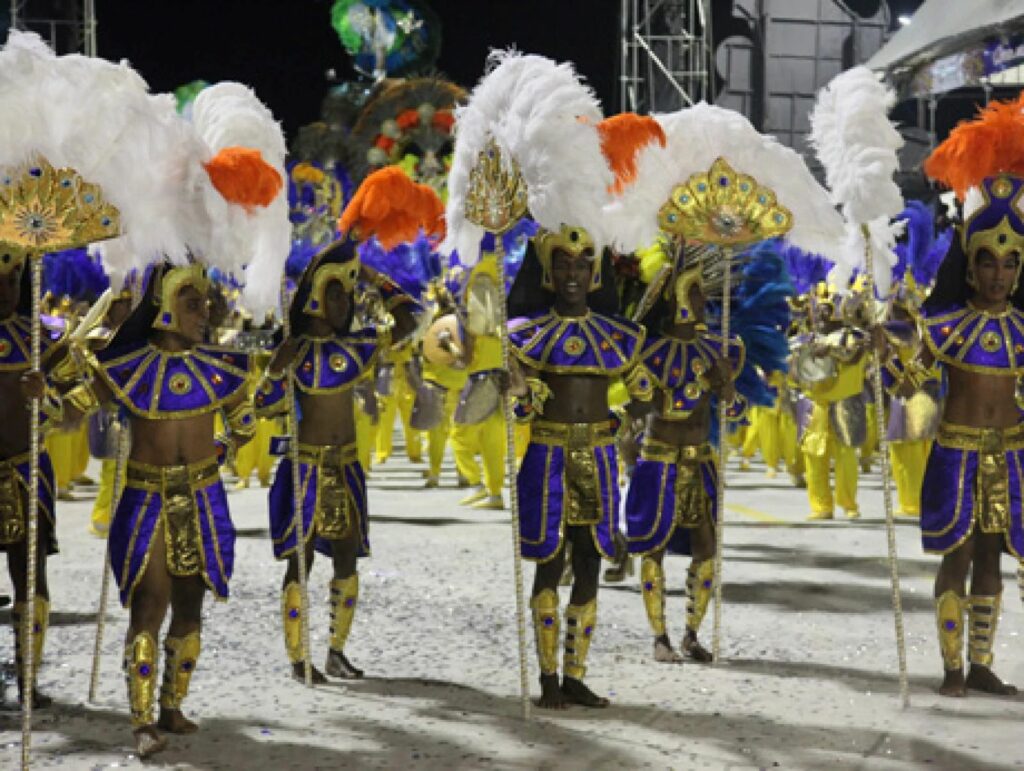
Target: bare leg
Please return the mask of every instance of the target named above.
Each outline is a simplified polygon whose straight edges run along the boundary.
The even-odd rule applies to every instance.
[[[1003,586],[1000,571],[1000,561],[1003,544],[1003,535],[978,532],[975,535],[975,542],[971,589],[972,600],[978,597],[998,598],[1001,594]],[[970,654],[971,664],[966,680],[966,687],[970,689],[998,695],[1016,695],[1018,689],[1010,684],[1005,683],[990,669],[991,655],[983,658],[981,662],[972,650]],[[995,623],[998,619],[993,617],[989,623],[989,646],[994,643]],[[993,607],[994,615],[998,615],[998,603]]]
[[[185,578],[171,578],[171,601],[172,615],[167,637],[176,638],[183,638],[192,633],[199,633],[201,625],[201,613],[206,587],[199,575]],[[162,703],[158,723],[159,728],[172,733],[183,734],[192,733],[198,730],[197,724],[185,718],[180,708],[172,708]],[[164,678],[173,677],[174,673],[165,673]]]
[[[563,542],[563,548],[549,561],[537,564],[535,573],[531,598],[531,606],[535,603],[539,595],[543,592],[553,592],[557,598],[559,581],[562,575],[565,561],[565,550]],[[567,703],[560,687],[557,669],[552,673],[542,671],[540,675],[541,696],[537,703],[539,707],[549,709],[566,709]],[[535,612],[534,625],[538,623]]]
[[[34,598],[29,598],[27,585],[28,559],[27,536],[23,541],[8,547],[8,570],[15,592],[15,609],[22,608],[21,612],[35,615],[37,611]],[[47,545],[49,541],[49,523],[44,514],[40,513],[37,547],[35,596],[48,603],[49,597],[46,566],[47,562]],[[34,670],[37,674],[41,663],[43,645],[41,636],[45,635],[46,618],[36,622],[36,632]],[[45,708],[51,705],[53,699],[40,693],[33,683],[32,690],[33,708]],[[20,665],[17,677],[19,688],[19,700],[24,698],[24,685]],[[12,622],[20,626],[20,618],[12,612]],[[14,631],[16,642],[22,632],[17,627]],[[23,500],[23,510],[27,511],[27,501]],[[30,655],[28,651],[21,651],[22,656]]]
[[[358,679],[363,677],[363,671],[352,665],[345,654],[344,650],[355,613],[359,590],[357,562],[360,545],[360,535],[357,528],[352,528],[348,538],[331,541],[334,578],[331,583],[330,593],[332,622],[330,646],[325,667],[327,674],[344,679]]]
[[[966,578],[972,562],[977,533],[954,550],[944,556],[935,581],[934,596],[938,599],[948,592],[953,592],[962,602],[966,592]],[[958,656],[961,660],[959,667],[944,666],[944,679],[939,689],[941,695],[953,697],[966,697],[966,686],[962,661],[962,657]],[[943,638],[940,630],[940,643]],[[963,635],[961,627],[959,634]]]
[[[299,584],[298,560],[294,553],[287,559],[287,566],[282,583],[282,590],[286,590],[290,584]],[[300,657],[297,661],[294,653],[290,653],[293,679],[300,682],[304,682],[305,677],[304,664]],[[305,564],[307,576],[310,572],[315,558],[314,538],[309,538],[305,549]],[[323,673],[310,663],[312,683],[316,685],[328,682]],[[289,632],[286,627],[286,646],[290,644],[287,641]],[[285,625],[289,623],[288,619],[282,620]],[[300,643],[295,643],[297,648]]]
[[[158,527],[154,534],[148,564],[132,595],[129,610],[129,625],[126,637],[126,663],[129,668],[129,705],[132,712],[132,722],[137,751],[140,757],[147,757],[165,748],[167,739],[158,732],[153,719],[153,711],[156,689],[156,643],[171,597],[171,577],[167,570],[164,537],[162,527]],[[148,669],[147,682],[132,680],[139,674],[132,670],[133,662],[130,658],[133,650],[137,650],[140,636],[148,636],[152,655],[151,660],[144,662]]]
[[[569,537],[573,543],[572,556],[573,571],[575,578],[570,598],[570,605],[578,608],[596,601],[601,565],[601,557],[594,543],[590,527],[569,527]],[[568,702],[590,707],[607,707],[610,701],[593,693],[582,681],[582,673],[572,677],[569,672],[567,652],[567,664],[562,683],[562,693]],[[577,629],[574,644],[581,659],[585,658],[592,629]],[[567,611],[567,634],[571,628]]]
[[[690,596],[687,603],[695,609],[695,613],[688,613],[688,621],[682,645],[684,653],[690,658],[698,662],[705,663],[712,661],[712,654],[701,645],[697,635],[706,607],[706,599],[702,602],[698,597]],[[714,524],[709,518],[691,532],[692,555],[691,570],[697,566],[706,563],[714,558],[716,546],[716,533]],[[696,587],[696,592],[710,591],[714,587],[702,586]]]

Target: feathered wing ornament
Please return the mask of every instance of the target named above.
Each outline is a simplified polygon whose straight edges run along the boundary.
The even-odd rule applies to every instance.
[[[896,233],[888,224],[903,208],[902,196],[894,180],[898,165],[897,152],[904,142],[887,116],[895,102],[895,94],[881,83],[873,72],[864,67],[856,67],[840,74],[821,90],[811,117],[811,141],[824,168],[834,202],[840,206],[850,226],[843,249],[837,255],[839,270],[848,274],[864,267],[864,236],[859,229],[868,227],[874,258],[874,280],[877,294],[888,295],[895,256],[892,251]]]
[[[723,158],[736,175],[753,177],[761,187],[774,193],[775,202],[790,213],[792,226],[786,240],[809,252],[830,253],[843,240],[843,225],[826,192],[816,181],[799,154],[756,130],[745,117],[734,111],[703,103],[673,113],[655,116],[666,137],[665,147],[651,142],[638,154],[636,180],[606,207],[606,214],[611,223],[631,215],[646,220],[640,227],[657,229],[659,212],[678,186],[687,182],[693,175],[706,172]],[[750,239],[754,242],[765,239],[766,235]]]
[[[602,154],[597,126],[602,116],[594,93],[582,84],[569,63],[558,64],[544,57],[497,50],[488,57],[488,71],[474,89],[467,103],[456,109],[456,143],[448,185],[447,218],[448,234],[443,250],[457,250],[464,265],[476,264],[484,228],[466,218],[466,207],[471,188],[471,176],[481,157],[493,141],[506,171],[517,171],[525,185],[529,215],[547,230],[558,230],[562,224],[574,224],[588,229],[599,247],[608,244],[611,239],[601,213],[614,178]]]

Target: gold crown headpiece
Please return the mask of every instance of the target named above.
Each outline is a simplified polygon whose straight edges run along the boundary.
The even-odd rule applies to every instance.
[[[602,285],[601,266],[595,252],[595,242],[591,235],[583,228],[564,224],[556,233],[541,227],[532,239],[542,268],[542,288],[549,290],[554,290],[552,278],[552,264],[554,252],[561,251],[573,259],[583,259],[593,264],[588,292],[596,291]]]
[[[161,277],[155,278],[158,282],[152,301],[158,306],[157,316],[152,325],[155,329],[175,332],[180,331],[179,320],[175,308],[176,300],[181,291],[191,286],[205,298],[209,294],[210,284],[205,267],[197,262],[185,266],[173,267],[165,271]]]

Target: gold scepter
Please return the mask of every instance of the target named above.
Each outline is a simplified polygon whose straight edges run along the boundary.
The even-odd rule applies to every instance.
[[[465,218],[492,234],[495,240],[495,257],[498,267],[498,284],[503,294],[505,286],[505,269],[504,250],[501,236],[517,223],[527,212],[527,194],[525,182],[513,158],[505,161],[497,145],[492,138],[478,156],[477,161],[470,173],[465,206]],[[523,719],[529,719],[530,707],[527,662],[527,648],[521,548],[516,459],[514,439],[514,416],[509,398],[502,398],[506,429],[506,472],[509,489],[514,551],[514,571],[519,653],[521,698]],[[507,323],[507,304],[503,295],[499,307],[499,336],[501,347],[503,370],[509,372],[510,358]]]
[[[16,169],[8,169],[0,173],[0,247],[13,259],[30,261],[32,317],[30,364],[32,373],[41,370],[41,334],[40,303],[43,255],[116,237],[120,230],[120,213],[106,201],[98,187],[85,181],[72,168],[56,169],[44,158],[37,158]],[[31,753],[31,722],[35,685],[35,601],[37,582],[39,454],[40,450],[40,400],[34,397],[30,402],[30,467],[26,521],[26,612],[22,618],[23,668],[21,674],[23,685],[22,716],[22,768],[29,768]]]
[[[659,210],[659,225],[663,231],[685,242],[692,241],[714,247],[724,263],[722,293],[721,328],[723,358],[727,364],[731,306],[731,260],[736,252],[755,243],[787,233],[792,228],[792,216],[788,209],[778,204],[775,193],[748,175],[737,173],[724,158],[718,158],[707,171],[691,175],[687,181],[674,187],[669,200]],[[714,571],[714,607],[712,656],[714,663],[719,661],[721,644],[722,568],[726,480],[726,448],[727,406],[720,397],[718,403],[719,442],[716,507]]]

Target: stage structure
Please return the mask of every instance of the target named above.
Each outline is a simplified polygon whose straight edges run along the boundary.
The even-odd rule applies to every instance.
[[[712,3],[708,0],[622,0],[620,12],[619,110],[642,113],[671,112],[701,101],[713,101],[712,65]]]
[[[88,56],[97,56],[95,0],[10,0],[10,28],[34,32],[40,35],[58,55],[73,53],[82,53]]]

